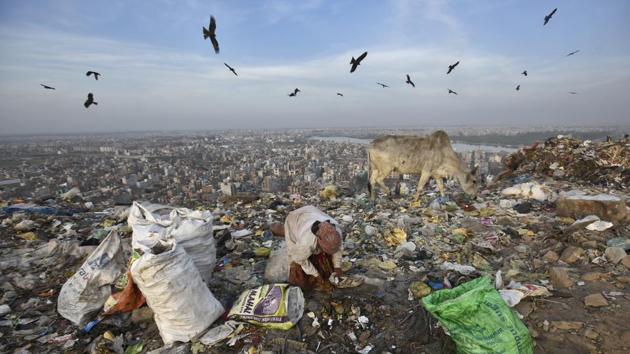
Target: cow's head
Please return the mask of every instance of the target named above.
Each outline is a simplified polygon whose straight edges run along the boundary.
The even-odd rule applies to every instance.
[[[477,169],[477,165],[469,172],[465,172],[463,177],[460,180],[461,187],[464,192],[469,195],[473,196],[477,194],[478,190],[478,185],[476,175]]]

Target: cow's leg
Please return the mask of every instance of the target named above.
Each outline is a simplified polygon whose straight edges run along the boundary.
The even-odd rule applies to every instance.
[[[420,194],[428,181],[430,177],[430,173],[426,171],[422,171],[421,174],[414,197],[414,201],[418,201],[420,197]]]
[[[436,184],[441,196],[444,197],[445,195],[445,190],[442,178],[441,176],[433,176],[434,180],[435,180]]]
[[[392,171],[390,171],[386,173],[383,171],[379,171],[378,175],[377,176],[376,181],[381,187],[384,192],[389,196],[390,194],[390,190],[385,183],[384,180],[389,174]]]
[[[370,173],[369,182],[371,187],[370,188],[370,198],[373,202],[374,201],[376,196],[376,187],[378,174],[378,170],[374,169],[370,171]]]

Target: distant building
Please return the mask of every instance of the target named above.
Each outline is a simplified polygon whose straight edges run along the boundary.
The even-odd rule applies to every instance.
[[[236,194],[236,189],[234,184],[229,182],[227,183],[223,183],[222,181],[219,185],[222,193],[223,194],[227,196],[231,196]]]

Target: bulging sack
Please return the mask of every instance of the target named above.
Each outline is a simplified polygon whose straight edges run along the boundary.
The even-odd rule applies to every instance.
[[[533,353],[533,344],[528,329],[508,307],[497,291],[492,285],[489,277],[481,277],[460,285],[454,288],[437,291],[423,298],[422,302],[427,311],[437,318],[442,325],[447,329],[457,346],[457,353],[510,353],[529,354]]]
[[[288,281],[289,271],[289,262],[288,258],[286,242],[283,241],[281,245],[278,249],[272,250],[268,259],[266,265],[264,276],[265,280],[270,283],[283,283]]]
[[[287,284],[268,284],[243,292],[233,306],[228,315],[228,319],[248,322],[262,327],[287,330],[294,326],[302,317],[304,309],[304,299],[303,294],[300,288],[291,286]]]
[[[174,242],[165,243],[167,250],[159,254],[146,253],[133,263],[131,267],[131,273],[134,280],[146,299],[147,304],[153,311],[155,320],[164,343],[167,345],[176,341],[187,342],[204,331],[225,312],[223,307],[206,286],[192,260],[182,247]]]
[[[120,236],[113,230],[100,244],[87,259],[76,273],[64,283],[59,294],[57,308],[60,315],[79,326],[85,325],[94,313],[98,312],[103,306],[111,294],[111,286],[123,272],[126,266],[126,262]]]
[[[132,228],[132,245],[134,249],[140,249],[147,253],[159,240],[164,241],[173,239],[184,248],[193,261],[204,281],[208,282],[211,278],[216,262],[216,247],[213,235],[212,215],[209,210],[195,211],[185,208],[177,208],[156,204],[146,204],[134,202],[129,212],[128,223]]]

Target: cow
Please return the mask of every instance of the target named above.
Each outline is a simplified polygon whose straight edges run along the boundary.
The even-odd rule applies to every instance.
[[[433,177],[442,196],[444,196],[443,178],[454,177],[458,180],[464,192],[474,196],[477,192],[477,182],[475,178],[476,168],[470,172],[461,162],[452,147],[448,136],[445,132],[440,130],[426,137],[389,135],[378,138],[371,142],[368,148],[369,174],[368,188],[371,199],[375,199],[376,193],[375,188],[377,183],[389,195],[389,188],[385,185],[384,180],[391,172],[396,171],[403,174],[421,174],[414,198],[416,202],[429,178]]]

